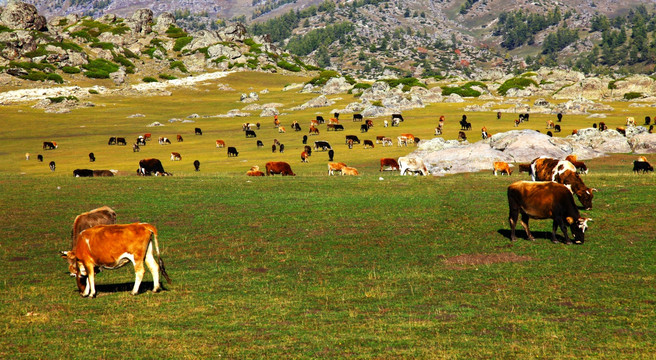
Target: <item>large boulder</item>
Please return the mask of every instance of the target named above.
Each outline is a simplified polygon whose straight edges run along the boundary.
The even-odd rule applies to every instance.
[[[494,149],[501,151],[508,155],[515,162],[529,162],[541,156],[545,156],[555,158],[563,158],[572,153],[572,149],[571,145],[564,143],[559,143],[553,138],[533,130],[511,130],[513,131],[495,134],[489,139],[489,146]]]
[[[223,56],[228,59],[234,59],[239,58],[242,54],[237,50],[229,46],[224,45],[219,43],[211,46],[208,49],[208,55],[210,59],[218,58]],[[189,44],[193,47],[200,45],[200,42],[195,44],[193,42]],[[197,48],[204,47],[201,46]]]
[[[422,158],[432,175],[440,175],[450,173],[475,172],[482,170],[487,170],[492,169],[492,164],[496,161],[512,162],[513,158],[501,151],[491,148],[485,141],[480,141],[474,144],[456,147],[452,147],[428,154]]]
[[[642,154],[651,153],[656,153],[656,134],[652,134],[644,132],[631,137],[628,141],[634,153]]]
[[[155,25],[153,26],[153,30],[161,34],[165,33],[169,28],[172,25],[176,26],[176,21],[174,16],[171,13],[167,12],[163,12],[157,17]]]
[[[47,27],[47,22],[45,17],[38,14],[37,8],[33,5],[25,3],[11,1],[6,6],[0,15],[0,24],[1,24],[11,29],[31,30],[44,31]]]
[[[608,130],[601,132],[593,128],[588,128],[586,129],[580,129],[576,135],[571,135],[566,138],[571,143],[576,144],[575,147],[581,149],[591,149],[603,153],[627,153],[631,152],[631,148],[626,137],[615,130]]]
[[[150,33],[152,31],[153,15],[152,10],[148,9],[139,9],[133,13],[130,19],[124,19],[125,24],[129,27],[132,33],[136,35],[138,34],[143,35]]]
[[[2,56],[7,59],[12,60],[19,58],[28,52],[36,50],[38,45],[38,41],[32,32],[25,30],[18,30],[11,32],[0,32],[0,43],[5,45],[4,46],[1,51]]]
[[[353,87],[353,85],[349,84],[344,77],[335,77],[328,80],[321,90],[322,95],[329,95],[341,93],[345,93]]]

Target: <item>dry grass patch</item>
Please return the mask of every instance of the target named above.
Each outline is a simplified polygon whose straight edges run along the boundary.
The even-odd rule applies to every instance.
[[[515,263],[536,260],[529,256],[522,255],[506,252],[507,253],[487,254],[465,254],[451,257],[444,259],[444,263],[450,268],[455,269],[464,269],[468,266],[479,265],[484,265],[502,263]]]

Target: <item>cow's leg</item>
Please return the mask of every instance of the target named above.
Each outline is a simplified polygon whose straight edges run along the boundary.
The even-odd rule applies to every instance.
[[[536,241],[535,240],[531,233],[529,229],[529,215],[523,212],[521,214],[521,223],[522,225],[525,229],[528,239],[532,241]]]
[[[559,226],[560,226],[561,229],[563,229],[563,226],[561,222],[554,219],[552,229],[552,240],[550,240],[554,243],[558,243],[557,239],[556,238],[556,232]],[[567,235],[565,231],[565,237],[567,241]]]
[[[568,225],[564,222],[566,221],[561,220],[560,223],[560,227],[564,235],[566,244],[570,244],[574,243],[569,239],[568,235],[567,226]],[[554,231],[555,233],[555,230]],[[555,238],[555,235],[554,236]]]
[[[518,218],[519,210],[511,205],[510,204],[509,217],[509,221],[511,228],[511,241],[516,241],[517,239],[515,234],[515,230]]]
[[[96,292],[95,285],[95,274],[94,265],[92,264],[88,264],[84,264],[87,274],[87,285],[84,292],[82,296],[96,297],[95,296]]]
[[[133,289],[131,293],[133,295],[137,295],[141,283],[145,272],[143,261],[144,260],[137,260],[139,261],[135,261],[134,265],[135,271],[135,283]]]
[[[153,292],[157,292],[160,290],[159,273],[160,269],[158,264],[153,255],[152,242],[150,242],[148,246],[147,253],[145,259],[146,264],[151,272],[153,280]]]

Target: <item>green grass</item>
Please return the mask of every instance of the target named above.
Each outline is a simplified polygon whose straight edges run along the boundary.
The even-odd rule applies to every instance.
[[[1,358],[63,358],[74,352],[92,358],[428,358],[651,358],[656,350],[654,240],[653,203],[656,193],[653,174],[637,176],[630,171],[635,154],[622,154],[586,161],[591,173],[582,176],[587,185],[597,188],[593,209],[584,213],[594,219],[582,246],[553,245],[548,239],[551,221],[530,221],[537,241],[508,241],[506,186],[528,176],[494,177],[490,171],[441,177],[405,177],[378,170],[378,158],[406,155],[414,148],[347,149],[343,135],[355,133],[363,140],[409,132],[429,140],[440,114],[446,115],[445,138],[455,139],[463,104],[440,103],[402,113],[406,121],[398,128],[382,128],[382,118],[373,118],[375,127],[366,134],[359,134],[359,125],[343,120],[345,132],[325,132],[309,138],[327,140],[335,147],[336,159],[360,169],[360,177],[326,177],[327,154],[315,151],[307,164],[300,163],[301,141],[310,119],[354,100],[342,93],[334,106],[288,113],[279,117],[284,126],[298,120],[305,131],[278,134],[269,118],[205,118],[232,110],[241,93],[269,89],[269,94],[260,94],[260,103],[279,102],[289,109],[317,95],[281,91],[285,84],[306,82],[308,78],[241,72],[191,88],[173,88],[171,96],[129,97],[94,95],[95,107],[77,109],[71,114],[46,114],[24,103],[4,106],[0,164],[2,203],[0,254],[0,316],[3,326],[0,348]],[[70,246],[70,225],[77,214],[105,204],[115,209],[120,223],[143,221],[158,226],[160,250],[173,282],[164,293],[152,294],[149,272],[138,296],[128,295],[135,277],[131,266],[97,275],[97,299],[82,299],[57,252]],[[129,141],[146,132],[174,139],[180,133],[186,141],[163,146],[152,140],[136,154],[127,147],[107,146],[108,136],[123,136]],[[246,169],[273,160],[289,161],[297,177],[246,178]],[[511,113],[497,120],[493,112],[467,114],[475,129],[485,124],[491,133],[513,130]],[[284,155],[259,148],[240,131],[242,122],[262,122],[256,137],[269,146],[275,137],[287,146]],[[141,178],[134,175],[139,159],[156,156],[174,176]],[[643,117],[648,109],[629,108],[626,102],[616,102],[605,120],[609,127],[622,126],[626,116]],[[115,178],[72,178],[73,168],[119,169]],[[585,116],[565,115],[562,136],[593,121]],[[540,129],[555,115],[534,114],[522,127]],[[228,158],[224,150],[213,147],[216,138],[241,151],[239,157]],[[167,123],[171,117],[184,118],[193,112],[201,115],[193,124]],[[57,141],[59,149],[42,151],[42,141]],[[183,161],[168,161],[171,150],[182,153]],[[228,84],[235,91],[216,91],[216,83]],[[155,120],[167,125],[159,129],[144,126]],[[191,163],[199,158],[202,170],[196,174]],[[54,159],[58,168],[53,174],[46,164]],[[194,126],[203,128],[203,136],[193,136]],[[89,163],[87,153],[94,152],[97,162]],[[44,155],[44,164],[34,160],[39,153]],[[127,118],[141,112],[146,118]],[[26,162],[24,152],[33,154]]]

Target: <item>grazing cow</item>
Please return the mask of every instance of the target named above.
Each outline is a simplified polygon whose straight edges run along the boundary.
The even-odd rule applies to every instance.
[[[117,137],[116,139],[116,143],[117,145],[121,145],[126,146],[127,144],[126,139],[122,137]]]
[[[339,119],[340,113],[338,112],[334,112],[334,118]]]
[[[274,143],[271,148],[272,149],[272,153],[275,153],[277,149],[276,144]]]
[[[179,161],[181,160],[181,156],[180,153],[176,152],[171,152],[171,156],[170,157],[171,161]]]
[[[363,116],[362,114],[354,113],[353,115],[353,119],[354,123],[356,121],[363,121]]]
[[[531,164],[531,175],[533,181],[551,181],[563,184],[569,187],[572,193],[576,195],[583,206],[587,209],[592,208],[593,193],[597,189],[588,188],[579,177],[576,167],[570,162],[565,160],[560,160],[548,158],[536,158]]]
[[[500,162],[494,162],[493,165],[494,170],[493,172],[496,177],[498,172],[500,172],[502,176],[505,172],[509,177],[512,173],[512,170],[509,165],[508,163],[499,161]]]
[[[514,122],[514,127],[518,127],[521,121],[519,119],[515,119]]]
[[[304,151],[309,155],[307,156],[311,156],[312,154],[312,148],[310,146],[306,145],[304,147]]]
[[[199,171],[200,164],[199,160],[195,160],[193,163],[195,170],[195,171]]]
[[[202,135],[202,131],[201,128],[196,127],[195,130],[195,135]]]
[[[61,252],[63,258],[68,261],[69,268],[76,276],[77,285],[83,297],[92,297],[96,296],[95,281],[95,268],[114,269],[121,267],[129,262],[133,263],[135,271],[135,282],[131,295],[137,295],[145,272],[144,263],[149,267],[153,278],[153,292],[160,291],[159,275],[160,271],[170,284],[170,279],[166,271],[159,251],[156,228],[152,225],[144,223],[133,223],[135,224],[107,225],[99,225],[81,232],[78,237],[76,246],[70,251]],[[156,261],[153,255],[153,248],[155,249],[158,259]]]
[[[286,129],[282,126],[279,126],[278,128],[278,132],[281,133],[286,133]]]
[[[627,127],[631,126],[635,126],[635,121],[634,117],[627,117],[626,120],[626,125]]]
[[[396,159],[390,158],[381,158],[380,161],[380,170],[378,171],[398,171],[399,169],[399,165]]]
[[[294,176],[297,174],[294,174],[289,164],[285,162],[267,162],[265,166],[266,170],[266,174],[267,176],[276,174],[280,174],[284,176],[291,175],[289,176]]]
[[[617,126],[616,131],[625,136],[626,136],[626,129],[623,127],[618,127]]]
[[[442,135],[443,131],[442,133],[442,127],[440,126],[436,127],[435,128],[435,135]]]
[[[132,147],[133,151],[134,152],[140,152],[140,149],[139,145],[135,143],[135,145],[134,143]]]
[[[139,136],[136,140],[136,145],[140,145],[145,146],[146,144],[146,140],[143,136]]]
[[[368,132],[369,128],[366,124],[362,124],[360,128],[360,131],[363,132]]]
[[[74,177],[93,177],[94,173],[94,171],[90,169],[75,169],[73,172]]]
[[[578,135],[578,129],[573,129],[572,131],[572,135]]]
[[[285,148],[284,144],[280,144],[279,148],[279,152],[282,153],[284,153],[284,148]]]
[[[421,158],[405,157],[401,157],[398,159],[398,163],[401,175],[405,175],[409,171],[415,173],[420,173],[425,176],[428,174],[427,168]]]
[[[365,125],[366,124],[368,128],[370,128],[374,126],[373,121],[373,120],[368,119],[365,121]]]
[[[388,137],[384,137],[382,140],[382,145],[383,147],[388,146],[393,146],[393,144],[392,139]]]
[[[115,137],[110,137],[108,141],[108,145],[116,145],[117,141],[117,138]]]
[[[261,140],[257,140],[256,142],[256,146],[259,148],[263,147],[264,146],[262,141]]]
[[[461,130],[468,131],[466,130],[471,130],[471,123],[467,121],[467,117],[466,115],[462,115],[462,119],[460,120]]]
[[[346,166],[348,167],[342,167],[341,175],[358,176],[359,174],[358,170],[355,168]]]
[[[108,225],[116,223],[117,216],[114,210],[107,206],[102,206],[102,207],[94,209],[76,216],[73,225],[71,233],[71,248],[74,249],[76,245],[76,240],[79,233],[87,229],[97,225]],[[92,176],[92,174],[88,176]]]
[[[498,121],[499,119],[500,121],[502,114],[499,110],[496,115]]]
[[[638,173],[643,172],[641,173],[646,173],[650,171],[654,172],[654,168],[646,161],[640,161],[636,160],[633,164],[634,164],[633,171],[634,173]]]
[[[599,122],[598,129],[600,131],[606,131],[608,129],[607,125],[603,122]]]
[[[648,131],[649,135],[650,134],[653,132],[654,126],[655,125],[650,125]]]
[[[255,131],[251,130],[246,130],[245,133],[245,137],[248,138],[256,138],[256,135]]]
[[[487,128],[484,126],[483,128],[482,126],[481,132],[481,136],[483,140],[487,139],[489,137],[487,132]]]
[[[458,136],[458,140],[461,141],[466,141],[467,139],[466,133],[463,131],[459,131]]]
[[[651,117],[649,116],[645,116],[645,120],[644,125],[650,125],[651,121]]]
[[[401,115],[403,114],[392,114],[392,121],[394,121],[396,119],[401,122],[405,121],[404,120],[403,116]]]
[[[54,161],[52,161],[49,163],[49,167],[52,172],[54,172],[56,167],[56,165]]]
[[[304,135],[302,139],[302,144],[305,145],[307,144],[307,135]]]
[[[162,164],[160,160],[155,158],[146,158],[148,159],[143,159],[139,161],[139,168],[137,171],[139,175],[144,176],[148,176],[152,175],[159,176],[166,176],[170,173],[165,172],[163,168]]]
[[[159,137],[158,142],[160,145],[164,145],[171,144],[170,140],[168,138],[164,137]]]
[[[93,170],[93,176],[96,177],[111,177],[115,176],[116,173],[118,173],[118,170]]]
[[[227,153],[228,157],[237,157],[238,155],[238,153],[235,147],[228,147],[227,149]]]
[[[93,152],[89,153],[88,155],[90,162],[95,162],[96,160],[95,156]]]
[[[225,146],[226,145],[224,140],[216,140],[216,148],[224,148]]]
[[[257,125],[250,123],[243,123],[242,126],[242,131],[251,130],[252,130],[253,127]]]
[[[274,127],[276,127],[280,126],[280,122],[277,118],[277,114],[276,117],[274,120]]]
[[[349,140],[346,140],[347,145],[349,149],[352,149],[353,147],[354,141],[351,139],[347,139]]]
[[[334,124],[334,128],[333,126],[334,131],[343,131],[344,129],[343,125],[339,124]]]
[[[558,124],[554,126],[554,131],[558,133],[559,132],[561,132],[561,126]]]
[[[408,138],[404,136],[398,136],[397,139],[398,145],[399,147],[403,146],[407,146],[408,140]]]
[[[305,151],[304,150],[301,154],[301,161],[305,163],[309,162],[308,161],[308,158],[309,156],[307,152]]]
[[[296,131],[300,131],[302,130],[300,124],[298,122],[294,121],[292,125],[292,128]]]
[[[386,137],[384,136],[376,136],[376,143],[382,143],[382,140]]]
[[[29,161],[30,157],[30,153],[26,153],[25,156],[26,160]]]
[[[328,122],[329,126],[331,124],[339,124],[339,122],[338,118],[334,117],[335,118],[330,118]]]
[[[562,113],[558,113],[557,116],[557,122],[561,122],[563,117],[563,114]]]
[[[280,144],[280,142],[276,139],[273,140],[274,145],[275,145],[279,146]]]
[[[310,126],[309,130],[309,134],[314,135],[318,135],[319,133],[319,129],[313,126]]]
[[[393,127],[398,127],[400,125],[400,121],[397,117],[396,119],[393,119],[391,125]]]
[[[333,161],[334,155],[334,150],[331,149],[328,151],[329,161]]]
[[[181,135],[179,133],[177,136],[177,141],[179,142],[183,142],[183,139]]]
[[[554,124],[553,121],[549,120],[547,120],[546,123],[547,124],[546,127],[548,129],[552,129],[554,128]]]
[[[553,137],[553,133],[551,131],[547,131],[546,135],[550,137]]]
[[[327,141],[315,141],[314,144],[314,150],[322,149],[324,151],[331,149],[333,149]]]
[[[525,172],[531,174],[531,163],[527,164],[523,163],[525,164],[518,164],[518,168],[520,173]]]
[[[369,147],[374,148],[374,145],[372,140],[364,140],[364,147],[365,149]]]
[[[150,133],[145,133],[143,136],[143,137],[146,141],[150,141],[152,137],[152,134]]]
[[[37,159],[39,162],[43,162],[43,156],[40,154],[37,155]]]
[[[58,146],[56,142],[51,142],[45,141],[47,142],[43,142],[43,150],[52,150],[57,148]]]
[[[511,241],[516,241],[515,230],[520,213],[521,215],[521,223],[525,230],[529,240],[535,241],[529,229],[529,219],[553,219],[551,241],[556,243],[556,231],[559,226],[563,232],[566,243],[570,244],[566,226],[569,225],[575,242],[581,245],[584,241],[584,234],[587,228],[587,223],[590,219],[581,217],[572,195],[568,188],[564,185],[548,181],[535,182],[519,181],[508,186],[507,192],[509,207],[509,221],[511,229]]]
[[[338,171],[341,173],[344,168],[347,167],[346,164],[339,162],[329,162],[328,165],[328,174],[329,176],[334,175],[335,170],[336,171]]]
[[[316,116],[316,121],[318,124],[322,124],[326,122],[325,121],[323,117],[321,116]]]
[[[389,124],[387,120],[384,120],[383,123],[385,128],[389,126]]]
[[[346,135],[345,139],[347,144],[349,140],[352,140],[353,144],[354,143],[360,144],[361,143],[359,139],[356,135]]]

